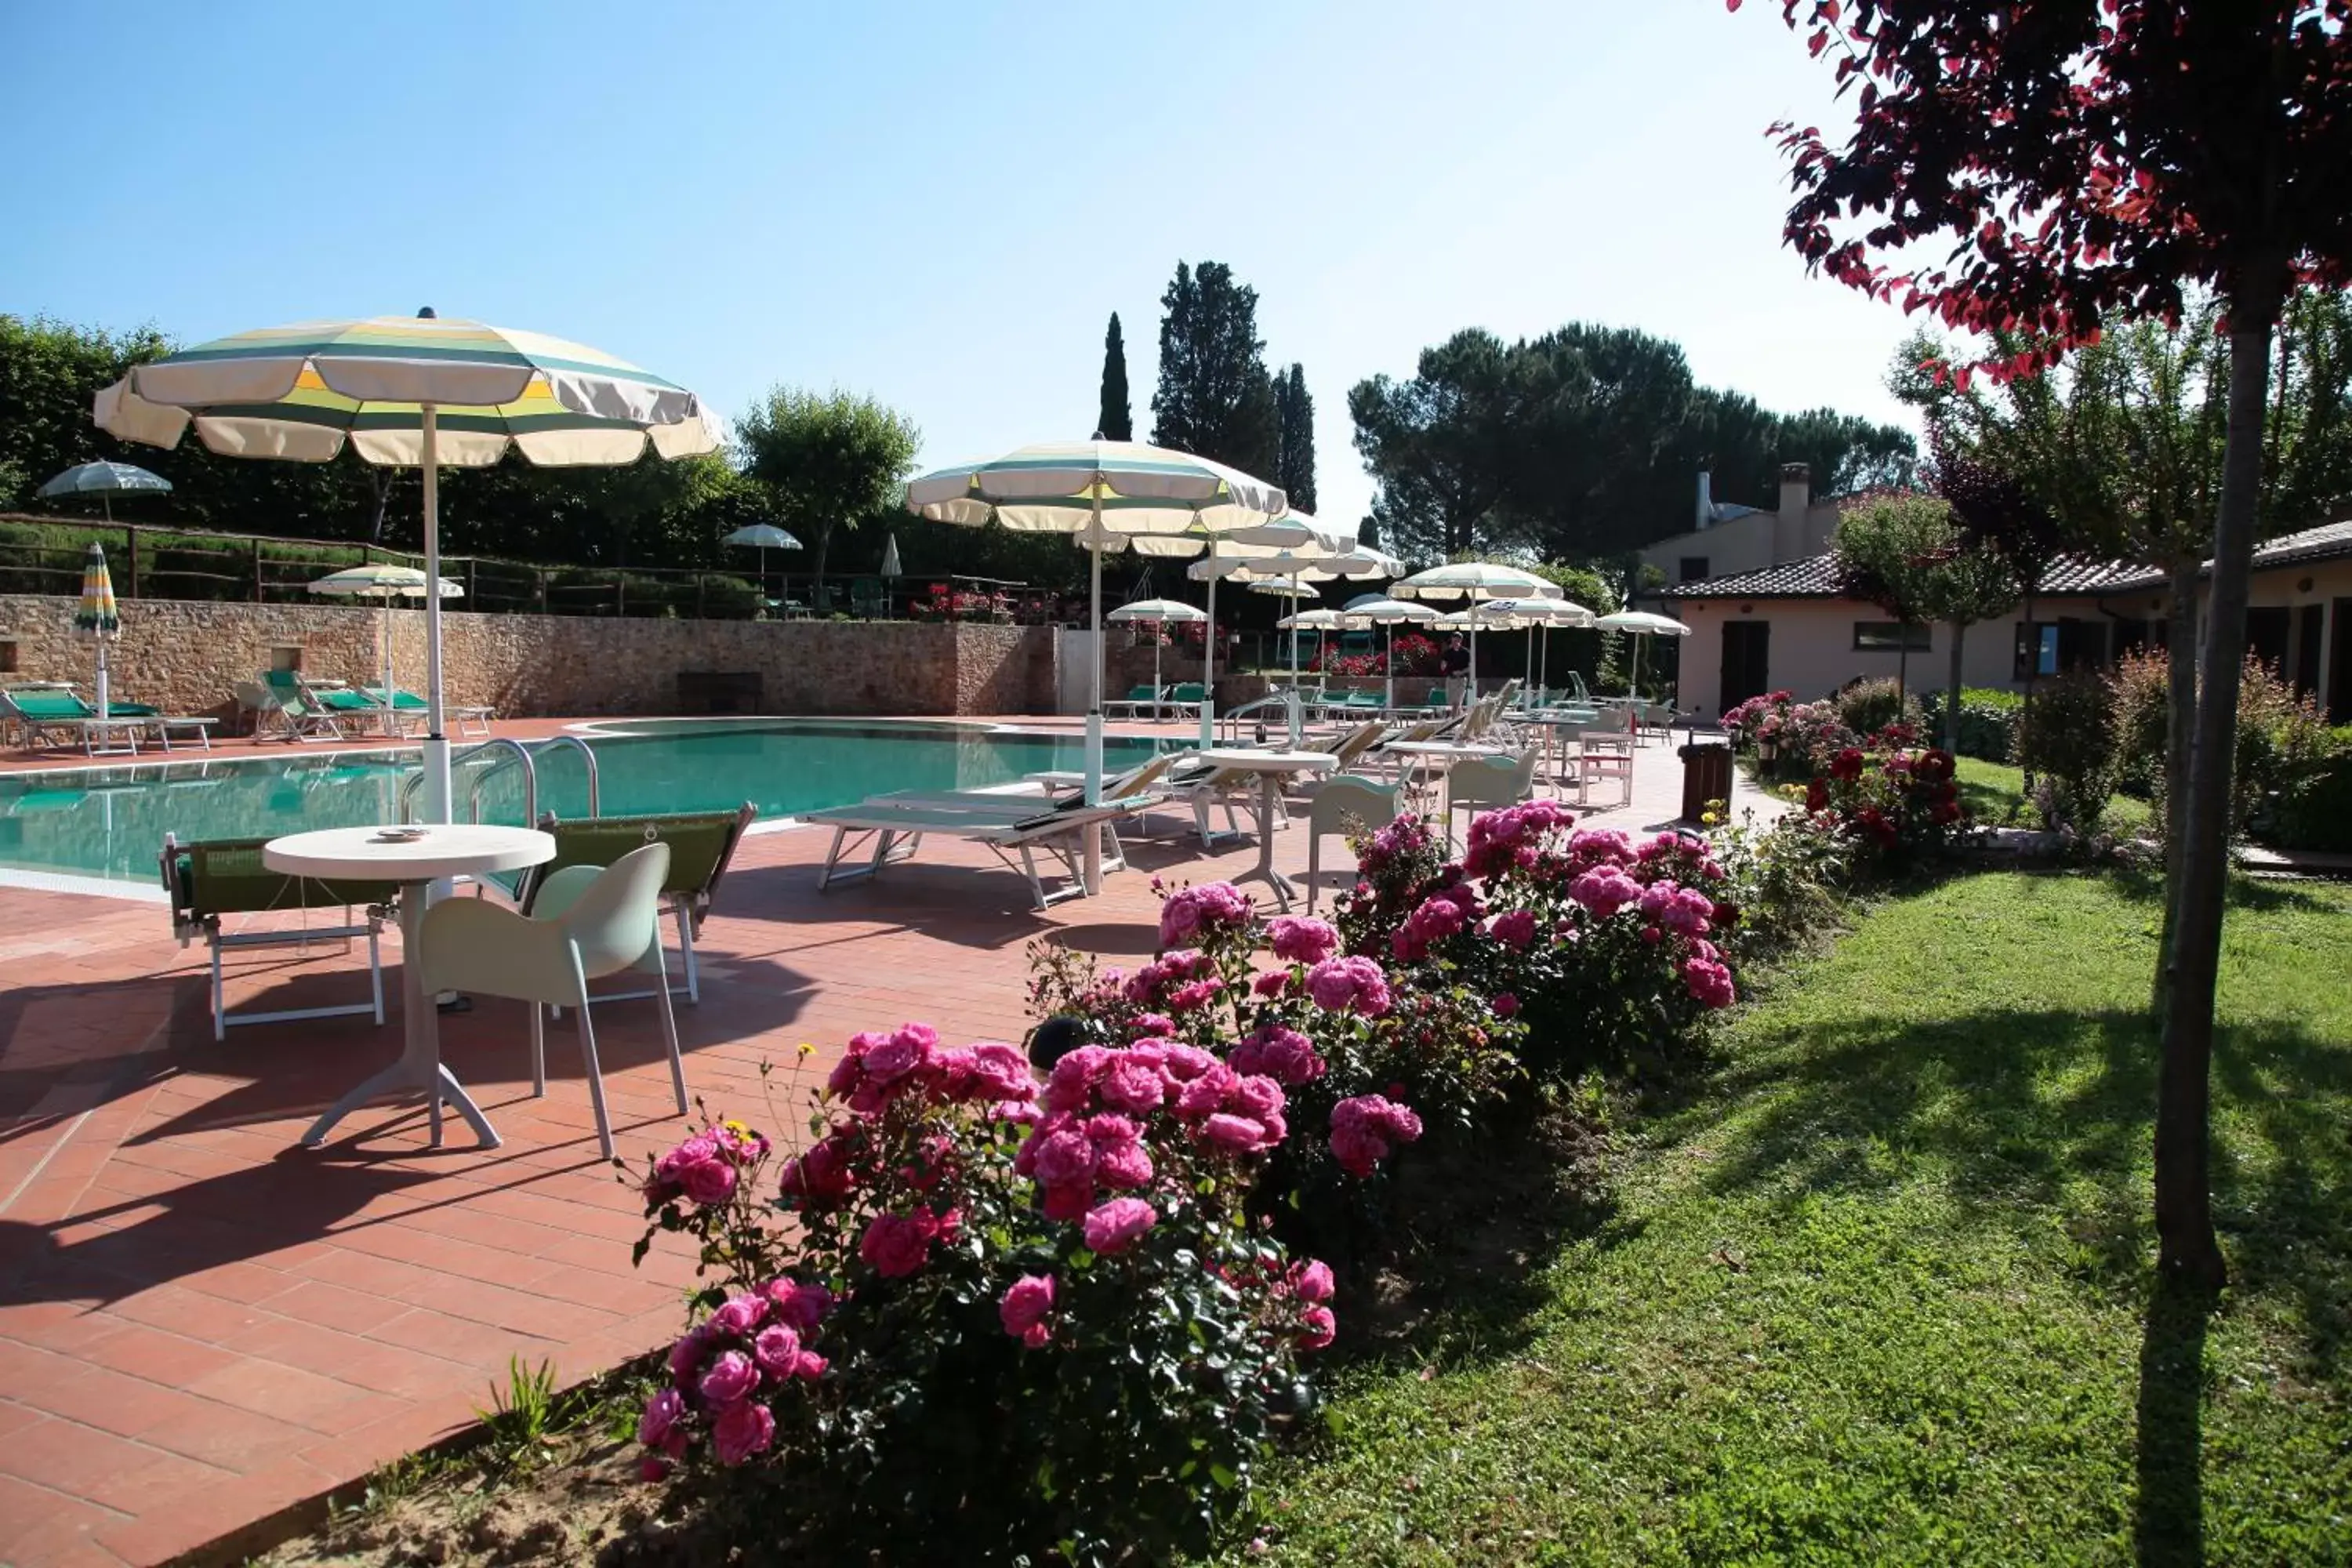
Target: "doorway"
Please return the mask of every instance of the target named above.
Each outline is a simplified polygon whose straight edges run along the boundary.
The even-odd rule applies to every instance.
[[[2340,724],[2352,721],[2352,598],[2336,598],[2332,605],[2332,639],[2327,696],[2330,721]]]
[[[1724,624],[1719,683],[1720,706],[1725,710],[1769,689],[1769,621],[1759,620],[1729,620]]]

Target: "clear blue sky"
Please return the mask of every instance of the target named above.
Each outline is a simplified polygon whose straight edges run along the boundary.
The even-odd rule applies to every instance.
[[[14,64],[0,106],[0,309],[122,328],[151,322],[185,341],[309,317],[404,312],[420,306],[586,341],[687,384],[730,416],[777,381],[869,391],[919,420],[928,463],[1091,432],[1105,318],[1123,317],[1139,434],[1149,434],[1160,295],[1177,259],[1221,258],[1257,289],[1269,360],[1303,362],[1317,406],[1322,512],[1360,516],[1371,490],[1350,446],[1345,389],[1369,374],[1410,374],[1418,350],[1471,324],[1515,337],[1580,319],[1640,327],[1681,341],[1698,376],[1784,410],[1820,405],[1897,419],[1881,382],[1903,318],[1805,272],[1778,239],[1786,183],[1765,124],[1832,116],[1828,80],[1768,5],[1727,16],[1719,0],[1569,0],[1556,4],[811,5],[48,5],[0,3],[0,57]]]

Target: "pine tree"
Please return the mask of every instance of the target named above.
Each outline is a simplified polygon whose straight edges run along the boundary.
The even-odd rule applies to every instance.
[[[1196,269],[1180,261],[1173,280],[1162,298],[1159,384],[1152,402],[1155,443],[1212,458],[1271,482],[1278,462],[1279,422],[1274,386],[1255,329],[1256,290],[1235,283],[1228,265],[1203,261]]]
[[[1106,336],[1097,433],[1106,440],[1128,441],[1133,439],[1133,432],[1125,353],[1120,321],[1117,312],[1111,313]]]
[[[1294,363],[1287,373],[1278,373],[1274,380],[1278,418],[1278,440],[1276,481],[1283,487],[1294,510],[1312,514],[1316,510],[1315,458],[1312,399],[1306,387],[1303,365]]]

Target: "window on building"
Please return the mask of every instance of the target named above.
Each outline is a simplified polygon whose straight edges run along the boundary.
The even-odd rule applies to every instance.
[[[19,670],[17,641],[13,638],[0,638],[0,673],[16,673]]]
[[[1710,574],[1710,558],[1706,556],[1683,556],[1678,559],[1678,582],[1688,583],[1706,580]]]
[[[1853,650],[1876,652],[1926,652],[1931,648],[1932,627],[1925,624],[1914,625],[1894,622],[1856,622],[1853,626]]]
[[[279,644],[272,646],[270,652],[270,667],[273,670],[299,672],[301,666],[303,647],[299,644]]]
[[[2110,636],[2111,622],[2068,618],[2048,623],[2018,624],[2012,678],[2019,680],[2055,675],[2072,669],[2105,667],[2115,657]]]

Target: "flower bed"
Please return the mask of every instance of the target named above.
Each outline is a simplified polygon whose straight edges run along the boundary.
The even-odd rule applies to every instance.
[[[1359,844],[1359,879],[1328,921],[1297,914],[1265,920],[1228,883],[1165,889],[1156,956],[1129,972],[1043,943],[1033,950],[1031,1045],[948,1045],[919,1023],[856,1037],[811,1105],[808,1142],[781,1164],[760,1131],[719,1121],[649,1164],[641,1175],[649,1230],[692,1236],[708,1281],[638,1427],[650,1474],[681,1465],[742,1530],[821,1559],[1149,1562],[1212,1546],[1271,1436],[1315,1413],[1314,1358],[1342,1332],[1360,1265],[1388,1241],[1394,1171],[1413,1160],[1474,1173],[1500,1130],[1593,1076],[1640,1077],[1690,1058],[1707,1016],[1736,1000],[1732,952],[1751,930],[1739,878],[1771,858],[1745,839],[1580,830],[1564,808],[1538,801],[1475,818],[1460,860],[1444,858],[1426,820],[1402,817]],[[1888,789],[1932,820],[1932,766],[1886,754],[1853,780],[1854,820]],[[1852,833],[1811,823],[1821,841],[1858,845]]]

